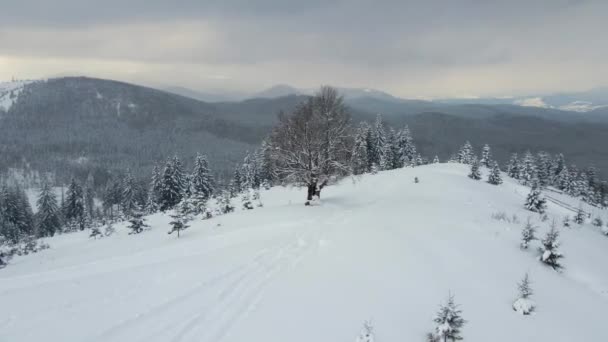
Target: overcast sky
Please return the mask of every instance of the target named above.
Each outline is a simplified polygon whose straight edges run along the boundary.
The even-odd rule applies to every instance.
[[[316,87],[321,84],[382,89],[403,97],[501,96],[579,90],[608,85],[608,0],[578,0],[443,0],[413,1],[409,0],[365,1],[305,0],[301,1],[259,0],[1,0],[0,5],[0,79],[49,77],[65,75],[89,75],[157,86],[178,85],[200,90],[211,89],[258,90],[281,82],[300,87]]]

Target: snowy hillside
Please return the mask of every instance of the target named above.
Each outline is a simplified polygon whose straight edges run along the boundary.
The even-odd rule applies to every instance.
[[[435,325],[432,320],[440,304],[453,292],[467,322],[462,330],[464,341],[481,342],[545,341],[549,342],[608,341],[604,318],[608,310],[608,239],[592,224],[562,228],[563,217],[574,213],[549,201],[548,215],[559,222],[565,270],[560,274],[538,261],[536,240],[526,252],[519,247],[521,230],[528,216],[538,227],[539,238],[549,230],[549,221],[541,222],[538,215],[522,209],[528,189],[503,176],[505,183],[497,186],[467,178],[468,166],[449,164],[436,164],[369,175],[325,188],[321,206],[304,207],[304,190],[277,188],[261,193],[264,207],[193,222],[180,238],[168,234],[170,217],[159,214],[147,218],[152,229],[133,237],[120,225],[117,234],[97,240],[89,239],[87,232],[62,235],[47,240],[52,249],[13,259],[7,268],[0,270],[0,341],[20,342],[31,341],[214,341],[247,342],[254,341],[301,342],[320,341],[354,341],[365,320],[372,320],[376,342],[422,341]],[[528,317],[516,313],[511,306],[517,295],[517,284],[527,271],[531,280],[536,311]],[[593,213],[607,219],[606,210]],[[503,212],[507,220],[495,219]]]
[[[17,100],[19,95],[25,86],[36,81],[25,80],[21,81],[0,82],[0,111],[8,111]]]

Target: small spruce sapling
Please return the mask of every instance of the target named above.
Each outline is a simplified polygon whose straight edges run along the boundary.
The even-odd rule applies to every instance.
[[[529,246],[530,242],[537,239],[535,235],[536,231],[536,227],[532,224],[530,219],[529,217],[522,231],[522,238],[520,246],[523,249],[527,249]]]
[[[191,208],[187,201],[183,201],[174,211],[170,216],[173,220],[169,224],[173,227],[167,234],[172,234],[173,232],[177,232],[177,237],[180,238],[180,232],[188,228],[189,228],[188,222],[191,220],[190,212]]]
[[[558,251],[560,244],[558,240],[559,236],[559,232],[556,228],[555,222],[553,222],[550,230],[542,241],[541,240],[542,245],[539,249],[540,255],[540,260],[544,263],[552,267],[554,270],[559,271],[564,268],[560,261],[564,256],[559,250]]]
[[[538,187],[533,187],[527,197],[525,204],[525,208],[531,211],[536,212],[540,214],[544,213],[546,209],[546,199],[542,196],[541,192]]]
[[[585,213],[582,208],[583,207],[579,207],[577,212],[574,218],[574,222],[580,225],[582,225],[585,221]]]
[[[145,217],[144,219],[142,212],[137,209],[132,211],[131,215],[131,219],[129,219],[130,225],[127,227],[131,229],[131,232],[129,232],[129,235],[136,234],[143,232],[144,228],[149,227],[145,222]]]
[[[436,324],[435,331],[427,335],[427,340],[434,342],[442,342],[462,340],[461,331],[462,328],[466,322],[462,317],[462,312],[455,303],[453,295],[449,295],[447,303],[441,305],[439,310],[434,320]]]
[[[563,226],[564,227],[568,227],[568,229],[571,225],[570,224],[570,220],[569,216],[565,216],[562,222]]]
[[[373,342],[375,341],[374,337],[373,326],[370,320],[364,322],[364,325],[360,333],[357,337],[355,341],[356,342]]]
[[[89,236],[91,238],[97,239],[99,236],[99,238],[103,237],[103,235],[98,225],[95,225],[91,230],[91,232]]]
[[[592,222],[593,225],[597,227],[602,227],[603,225],[603,221],[599,216],[595,218]]]
[[[245,190],[242,194],[241,196],[241,200],[243,209],[249,210],[254,209],[254,207],[251,200],[250,192],[249,190]]]
[[[468,177],[475,180],[480,180],[481,178],[480,165],[479,161],[476,158],[472,161],[470,171]]]
[[[535,310],[535,304],[530,298],[534,292],[531,288],[531,283],[527,272],[522,280],[522,281],[517,284],[519,293],[518,297],[515,301],[512,306],[513,310],[523,315],[528,315]]]
[[[499,185],[502,183],[501,172],[498,163],[494,161],[492,164],[490,173],[488,177],[488,183],[495,185]]]

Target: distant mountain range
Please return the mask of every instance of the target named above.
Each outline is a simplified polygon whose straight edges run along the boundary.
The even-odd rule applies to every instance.
[[[41,81],[0,84],[0,172],[10,167],[27,167],[41,171],[56,171],[64,182],[73,174],[83,178],[92,170],[101,181],[111,173],[129,168],[140,177],[146,177],[154,164],[173,154],[181,154],[187,167],[197,152],[207,153],[217,176],[227,177],[247,152],[255,149],[274,124],[280,111],[290,112],[307,97],[310,91],[293,91],[287,86],[280,86],[258,93],[259,97],[237,101],[207,102],[187,96],[121,82],[82,77],[67,77]],[[563,152],[569,161],[582,166],[593,165],[608,171],[608,151],[605,147],[608,128],[608,107],[602,107],[586,113],[499,103],[468,104],[439,101],[403,100],[382,92],[363,89],[340,89],[355,121],[373,121],[378,113],[382,114],[388,125],[396,127],[409,124],[419,149],[427,157],[437,156],[444,160],[468,139],[479,149],[484,142],[490,144],[497,159],[505,163],[510,153],[541,150],[553,153]]]
[[[341,94],[348,100],[366,98],[397,103],[419,103],[448,104],[511,105],[555,109],[566,111],[583,113],[608,108],[608,87],[595,88],[588,91],[581,92],[561,93],[542,95],[534,94],[527,96],[510,97],[460,98],[451,98],[428,100],[416,100],[399,98],[383,91],[366,88],[338,88]],[[237,101],[252,98],[275,98],[290,95],[312,95],[316,89],[301,89],[285,84],[280,84],[256,93],[242,93],[222,91],[206,92],[200,92],[181,87],[173,87],[164,89],[170,92],[208,102],[218,102]]]

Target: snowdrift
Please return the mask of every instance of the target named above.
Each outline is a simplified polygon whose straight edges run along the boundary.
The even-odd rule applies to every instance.
[[[437,164],[367,175],[324,189],[320,206],[304,207],[304,190],[277,187],[262,193],[264,207],[193,222],[180,239],[168,234],[170,217],[160,214],[146,217],[152,229],[134,237],[120,224],[115,235],[97,240],[88,239],[88,232],[63,235],[46,240],[52,248],[37,254],[14,258],[8,268],[0,270],[0,341],[197,341],[278,341],[354,341],[365,320],[372,321],[376,341],[422,341],[433,328],[432,319],[440,304],[453,292],[467,322],[463,329],[464,341],[564,341],[608,341],[603,319],[608,311],[608,238],[590,224],[561,228],[562,217],[574,213],[549,201],[547,222],[522,207],[529,190],[502,175],[505,182],[498,186],[469,179],[466,165]],[[539,227],[538,234],[542,239],[554,217],[560,227],[564,269],[561,274],[538,261],[538,240],[525,251],[519,248],[520,233],[528,216]],[[527,271],[531,279],[536,309],[530,316],[520,315],[512,309],[517,296],[517,283]],[[608,212],[595,210],[594,214],[608,219]],[[507,219],[496,220],[502,212]]]

